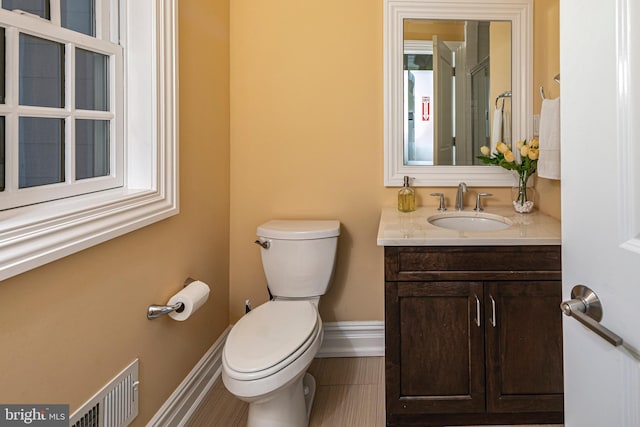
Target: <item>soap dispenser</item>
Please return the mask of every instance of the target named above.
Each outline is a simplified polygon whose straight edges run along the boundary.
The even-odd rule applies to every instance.
[[[398,197],[398,210],[402,212],[411,212],[415,211],[416,207],[415,198],[415,192],[413,188],[411,188],[409,183],[410,177],[408,176],[404,176],[404,186],[399,190]]]

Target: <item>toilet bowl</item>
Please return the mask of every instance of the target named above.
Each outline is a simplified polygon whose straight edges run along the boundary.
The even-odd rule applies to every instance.
[[[305,373],[319,349],[322,342],[323,333],[322,324],[315,305],[308,301],[285,301],[274,300],[257,307],[244,317],[232,328],[223,351],[223,381],[227,389],[237,397],[250,403],[248,426],[307,426],[315,389],[315,381],[310,377],[304,385]]]
[[[339,223],[335,221],[312,221],[302,220],[292,221],[274,220],[257,227],[265,275],[274,299],[250,311],[235,324],[229,333],[222,354],[222,376],[225,387],[238,398],[249,403],[248,427],[307,427],[315,392],[315,379],[306,372],[322,343],[323,334],[322,321],[318,312],[319,298],[326,292],[334,268],[337,237],[339,233]]]

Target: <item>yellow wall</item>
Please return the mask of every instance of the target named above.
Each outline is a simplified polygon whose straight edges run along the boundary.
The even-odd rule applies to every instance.
[[[507,91],[511,91],[512,58],[511,51],[512,47],[511,38],[511,22],[492,22],[490,26],[490,93],[489,98],[491,106],[490,110],[490,123],[493,123],[495,111],[495,101],[497,97]],[[504,103],[500,99],[498,102],[500,106],[504,105],[504,112],[511,112],[511,98],[504,98]],[[524,136],[517,135],[516,141]]]
[[[232,322],[242,315],[244,299],[250,298],[255,306],[267,297],[258,248],[254,243],[256,226],[270,218],[335,218],[342,222],[336,277],[333,286],[320,305],[324,321],[383,319],[383,278],[382,252],[375,243],[380,208],[388,203],[383,185],[383,109],[382,2],[330,0],[317,1],[277,0],[266,2],[247,0],[232,0],[231,5],[231,222],[230,309]]]
[[[533,96],[534,100],[533,107],[535,114],[539,114],[542,101],[539,92],[539,87],[543,85],[546,98],[557,98],[560,94],[560,86],[553,79],[560,71],[559,44],[559,0],[534,0],[534,26],[535,30],[534,47],[534,85]],[[561,217],[560,200],[560,181],[541,178],[536,178],[536,190],[538,194],[539,209],[558,219]]]
[[[438,35],[442,41],[464,41],[465,37],[464,33],[465,25],[463,21],[439,21],[419,20],[405,19],[403,27],[403,36],[404,40],[432,40],[434,35]]]
[[[171,218],[0,283],[0,350],[0,403],[70,403],[72,412],[136,357],[140,358],[140,414],[134,422],[135,426],[144,426],[229,324],[228,304],[229,178],[228,0],[182,0],[180,4],[180,214]],[[211,284],[210,301],[186,323],[166,319],[146,320],[146,307],[153,303],[163,303],[180,288],[188,275]]]
[[[270,218],[335,218],[341,221],[343,233],[340,238],[336,277],[333,286],[321,301],[320,310],[324,321],[383,319],[383,250],[375,243],[380,207],[396,205],[397,188],[383,187],[383,2],[328,0],[319,2],[233,0],[231,7],[231,194],[230,314],[232,323],[242,315],[244,300],[250,298],[255,306],[268,298],[258,250],[254,243],[256,226]],[[535,0],[536,52],[558,49],[557,17],[545,15],[545,9],[558,6],[558,0]],[[540,209],[555,215],[559,210],[559,192],[538,195]],[[443,189],[450,205],[455,189],[419,188],[417,192],[420,205],[435,205],[436,201],[429,193]],[[487,203],[508,203],[511,189],[490,188],[495,197]],[[534,82],[547,78],[538,75],[547,72],[535,67]],[[547,20],[554,24],[547,29]]]

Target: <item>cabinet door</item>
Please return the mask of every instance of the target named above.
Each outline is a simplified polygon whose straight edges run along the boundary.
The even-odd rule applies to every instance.
[[[487,411],[492,412],[563,412],[562,320],[559,305],[561,301],[561,281],[514,281],[512,282],[485,282],[487,381]]]
[[[485,412],[484,389],[484,328],[481,309],[483,296],[482,282],[386,282],[386,389],[387,413],[424,414]]]

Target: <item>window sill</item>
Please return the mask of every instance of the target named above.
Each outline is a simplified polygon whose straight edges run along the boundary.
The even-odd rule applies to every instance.
[[[6,211],[0,213],[0,221],[2,225],[0,235],[0,281],[10,277],[140,228],[179,213],[177,197],[167,196],[157,191],[122,189],[116,189],[78,197],[49,202],[45,211],[40,204]]]

